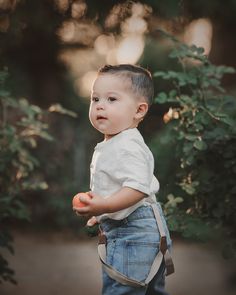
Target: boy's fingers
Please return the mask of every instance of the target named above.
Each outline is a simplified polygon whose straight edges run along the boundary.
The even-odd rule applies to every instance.
[[[74,210],[76,211],[76,215],[77,214],[83,215],[88,214],[89,210],[89,209],[88,205],[87,207],[83,207],[79,208],[80,207],[76,208],[75,206]]]
[[[98,223],[95,217],[90,218],[87,222],[87,226],[93,227],[92,226]]]
[[[87,192],[87,194],[92,198],[95,196],[93,192],[91,191]]]
[[[91,204],[90,203],[90,200],[92,200],[88,197],[84,196],[80,196],[79,198],[81,202],[87,205]]]

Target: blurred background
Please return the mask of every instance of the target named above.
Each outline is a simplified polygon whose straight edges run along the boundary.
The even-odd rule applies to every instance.
[[[236,0],[197,1],[177,0],[154,1],[28,0],[0,0],[0,208],[0,294],[7,294],[74,294],[101,294],[101,274],[96,252],[96,242],[95,231],[87,232],[84,226],[87,221],[73,214],[71,207],[72,198],[76,193],[89,190],[89,166],[94,146],[104,138],[90,125],[88,118],[89,94],[98,68],[105,64],[131,63],[140,65],[150,70],[154,77],[155,101],[139,129],[154,155],[156,164],[155,173],[162,186],[157,196],[163,206],[174,242],[173,254],[176,265],[176,273],[167,279],[167,290],[172,294],[221,294],[228,295],[235,294],[236,283],[235,255],[236,251],[235,219],[236,173],[236,123],[235,80],[236,54],[235,26]]]

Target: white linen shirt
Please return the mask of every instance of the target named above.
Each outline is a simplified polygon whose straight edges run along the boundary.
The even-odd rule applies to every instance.
[[[95,148],[90,168],[90,189],[95,193],[105,198],[109,198],[113,194],[120,190],[123,187],[128,187],[144,193],[146,197],[132,206],[113,213],[104,214],[97,217],[98,221],[107,218],[118,220],[125,218],[140,206],[147,202],[146,198],[151,198],[155,201],[156,200],[155,195],[159,189],[159,182],[153,174],[154,170],[154,159],[152,153],[145,143],[142,136],[136,127],[122,131],[108,140],[98,143]]]

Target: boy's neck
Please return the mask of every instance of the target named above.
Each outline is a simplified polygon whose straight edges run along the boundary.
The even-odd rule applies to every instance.
[[[118,133],[110,135],[105,134],[104,137],[104,141],[107,141],[113,137],[117,135],[126,130],[133,129],[137,128],[137,126],[133,126],[135,127],[130,127],[121,131]]]

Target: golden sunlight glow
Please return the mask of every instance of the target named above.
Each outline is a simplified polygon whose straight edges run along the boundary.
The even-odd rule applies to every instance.
[[[132,7],[132,16],[128,18],[123,22],[121,26],[122,34],[122,38],[117,47],[116,56],[117,63],[128,63],[135,64],[140,58],[143,52],[145,44],[144,39],[144,35],[147,30],[147,25],[146,21],[142,18],[145,13],[145,9],[144,6],[138,3],[134,3]]]
[[[126,34],[144,34],[147,30],[147,24],[145,20],[139,17],[130,17],[122,24],[121,29],[122,27],[122,32]]]
[[[136,16],[140,16],[143,17],[144,15],[144,10],[145,12],[144,6],[140,3],[133,3],[131,10],[132,11],[132,15]]]
[[[63,13],[68,9],[69,5],[69,0],[54,0],[55,5],[59,12],[62,13]]]
[[[152,13],[152,9],[151,6],[149,6],[145,4],[137,3],[133,3],[131,10],[132,11],[132,15],[134,16],[138,16],[143,18],[146,17]]]
[[[80,0],[80,1],[73,2],[71,10],[71,13],[72,17],[78,19],[82,17],[85,13],[87,9],[87,4],[83,1]]]
[[[101,55],[104,55],[108,64],[128,63],[135,64],[139,59],[143,52],[145,44],[144,39],[144,35],[147,30],[147,22],[142,18],[148,14],[149,12],[145,6],[139,3],[133,3],[131,10],[132,15],[124,20],[121,25],[121,36],[115,39],[114,35],[101,35],[96,39],[94,43],[94,47],[97,53]],[[113,12],[116,17],[118,17],[114,10],[120,10],[122,6],[115,6]]]
[[[143,52],[145,44],[145,34],[148,30],[145,18],[151,11],[148,6],[137,3],[132,3],[132,5],[115,5],[112,10],[109,16],[105,21],[105,25],[111,26],[119,25],[122,33],[118,35],[111,34],[103,34],[99,25],[94,22],[82,19],[78,20],[87,9],[83,0],[75,1],[74,12],[72,7],[72,19],[64,22],[62,26],[58,31],[58,34],[64,43],[79,43],[90,47],[82,49],[66,49],[60,53],[59,58],[63,63],[67,65],[75,82],[74,83],[75,90],[81,97],[89,97],[92,85],[95,78],[97,69],[106,63],[116,65],[114,64],[125,63],[136,64],[140,58]]]
[[[192,21],[185,30],[184,37],[184,42],[188,44],[189,45],[193,45],[193,44],[199,47],[203,47],[205,51],[205,54],[208,55],[211,49],[212,33],[213,33],[212,24],[209,19],[203,18]]]
[[[135,64],[139,59],[143,52],[144,46],[145,44],[142,35],[130,35],[130,36],[123,39],[120,44],[117,50],[117,56],[116,56],[118,64],[119,63],[128,63]]]
[[[62,52],[59,56],[59,60],[63,62],[69,69],[74,79],[82,76],[85,73],[98,67],[102,64],[92,49],[88,50],[89,49],[77,49],[75,50],[66,50]]]
[[[113,35],[105,35],[101,34],[103,35],[98,36],[94,43],[94,47],[97,52],[98,53],[102,55],[107,55],[109,51],[113,49],[115,46],[115,39]]]
[[[97,76],[97,72],[95,71],[90,71],[86,73],[85,73],[82,78],[77,79],[75,82],[75,88],[78,93],[82,96],[84,97],[88,97],[90,95],[91,89],[95,80]]]
[[[75,23],[72,21],[67,21],[65,22],[64,22],[62,26],[59,30],[58,33],[62,40],[62,41],[67,42],[72,42],[74,38],[75,32]]]
[[[113,48],[115,49],[110,50],[107,55],[106,58],[106,63],[109,64],[115,64],[119,63],[117,61],[117,48]]]
[[[58,29],[58,34],[62,41],[66,42],[67,43],[77,43],[82,44],[87,46],[92,45],[94,39],[100,34],[100,30],[99,27],[94,24],[90,22],[80,22],[76,20],[71,20],[69,21],[65,21],[62,25],[62,27]]]
[[[105,28],[112,28],[116,26],[119,22],[119,18],[122,17],[122,13],[125,13],[121,11],[124,9],[122,9],[122,5],[120,4],[118,4],[114,6],[113,7],[110,12],[106,19],[104,25],[105,23]]]

